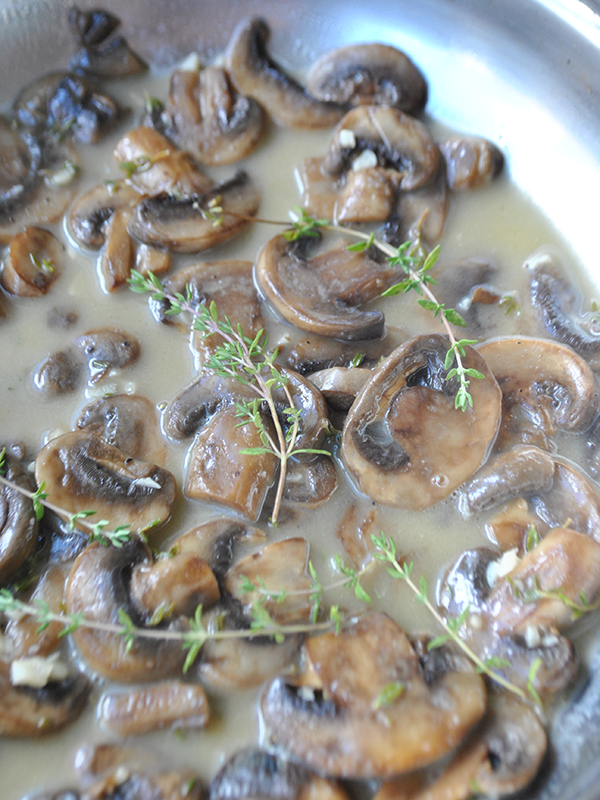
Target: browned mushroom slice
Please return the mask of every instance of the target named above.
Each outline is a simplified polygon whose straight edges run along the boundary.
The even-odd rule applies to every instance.
[[[392,46],[380,44],[361,44],[337,48],[326,53],[313,63],[305,78],[306,87],[314,97],[331,102],[356,105],[382,105],[394,107],[408,113],[415,113],[422,110],[426,104],[428,91],[425,79],[413,62],[400,50]]]
[[[386,326],[385,337],[381,340],[358,341],[351,343],[341,341],[315,334],[304,334],[289,351],[284,350],[286,364],[297,372],[307,376],[318,371],[325,370],[335,367],[359,367],[372,369],[381,361],[382,357],[389,355],[392,351],[408,338],[404,332],[392,326]]]
[[[448,380],[444,362],[449,345],[447,338],[436,333],[415,338],[395,350],[374,372],[357,397],[347,417],[342,440],[342,458],[361,490],[373,499],[388,505],[417,510],[431,506],[449,495],[475,472],[484,460],[497,433],[501,408],[501,393],[488,367],[476,351],[468,347],[463,363],[467,369],[474,368],[485,376],[483,380],[473,380],[470,385],[474,405],[463,411],[455,408],[455,398],[458,387],[455,378]]]
[[[555,471],[552,489],[544,494],[539,494],[532,498],[532,504],[539,519],[549,527],[568,527],[592,537],[600,543],[600,494],[597,484],[575,466],[570,461],[555,457]]]
[[[104,439],[107,443],[136,458],[161,465],[165,462],[166,450],[160,431],[158,415],[155,406],[146,398],[136,395],[116,394],[96,401],[84,409],[74,424],[76,428],[87,431]]]
[[[101,79],[109,80],[136,74],[147,70],[147,66],[143,60],[133,52],[122,36],[109,37],[120,24],[119,18],[101,9],[83,11],[74,7],[69,9],[68,20],[77,42],[83,46],[70,60],[69,65],[71,69]]]
[[[209,165],[229,164],[244,158],[254,150],[261,138],[264,125],[264,116],[260,105],[254,100],[236,92],[232,87],[226,71],[218,67],[211,67],[200,71],[177,70],[172,74],[167,109],[171,123],[169,127],[169,136],[179,147],[192,153],[201,163]]]
[[[192,616],[198,606],[209,607],[219,600],[219,589],[216,578],[206,561],[192,553],[176,553],[167,557],[158,559],[153,563],[140,563],[132,570],[130,588],[131,597],[136,606],[152,619],[177,615]]]
[[[172,252],[192,253],[210,249],[234,237],[249,225],[259,206],[260,196],[247,173],[240,171],[232,178],[214,186],[202,194],[192,194],[181,199],[165,192],[140,200],[135,207],[133,216],[128,226],[129,233],[143,243],[165,248]],[[222,208],[222,213],[211,210],[215,206]],[[216,212],[220,221],[218,225],[214,224]]]
[[[96,85],[82,76],[62,71],[48,74],[38,78],[21,90],[13,103],[12,110],[15,117],[22,126],[38,133],[45,131],[55,131],[63,135],[68,134],[78,141],[88,144],[98,142],[122,117],[123,111],[113,99],[99,90]]]
[[[173,439],[181,440],[191,436],[204,426],[211,416],[220,409],[229,406],[238,401],[251,401],[256,395],[252,389],[229,377],[221,377],[210,371],[201,373],[192,383],[181,391],[166,407],[163,416],[163,424],[166,434]]]
[[[276,623],[283,625],[309,621],[312,602],[310,598],[311,586],[306,570],[308,555],[308,545],[304,539],[297,537],[266,545],[263,549],[236,562],[226,575],[225,586],[226,590],[241,603],[246,613],[249,613],[254,603],[260,600]],[[283,591],[287,592],[284,599],[265,597],[259,592],[263,586],[275,595]],[[248,580],[255,587],[255,591],[247,592],[243,590]]]
[[[125,182],[119,181],[109,186],[104,183],[94,187],[78,197],[70,211],[68,220],[69,230],[76,242],[84,247],[96,250],[100,249],[106,242],[107,234],[106,228],[115,213],[132,207],[139,198],[139,193]]]
[[[310,380],[321,392],[329,406],[338,410],[347,411],[351,406],[357,394],[372,376],[372,370],[358,367],[334,367],[311,373]]]
[[[31,297],[41,296],[47,292],[53,282],[59,277],[61,262],[64,252],[64,247],[51,232],[41,228],[31,226],[15,236],[11,241],[0,278],[3,288],[12,295]]]
[[[501,173],[504,163],[503,153],[490,141],[481,137],[454,136],[441,141],[438,145],[446,163],[448,185],[451,190],[479,189],[488,184]]]
[[[579,311],[581,300],[568,280],[559,273],[554,256],[542,250],[535,253],[525,264],[531,271],[530,290],[532,303],[548,333],[555,339],[571,347],[596,370],[600,368],[600,338],[597,322],[592,314],[582,315]]]
[[[13,686],[9,677],[2,671],[0,675],[0,735],[18,738],[37,738],[51,734],[62,729],[79,717],[86,705],[91,686],[88,680],[82,675],[70,676],[60,680],[51,680],[45,685],[39,688],[25,685]]]
[[[59,144],[52,138],[44,138],[40,142],[32,135],[22,132],[20,137],[13,131],[5,135],[5,122],[0,116],[0,150],[6,148],[5,156],[0,159],[0,244],[9,244],[12,238],[28,226],[45,224],[59,221],[72,200],[77,188],[78,162],[74,148],[68,143]],[[7,142],[6,135],[11,137]]]
[[[261,686],[267,680],[289,670],[296,660],[301,646],[301,636],[286,636],[284,642],[276,643],[265,637],[255,636],[251,638],[212,640],[207,641],[203,647],[199,671],[202,681],[210,687],[218,691],[236,689],[244,689]],[[223,617],[223,611],[217,607],[216,612],[207,612],[207,622],[212,616],[228,629],[239,630],[247,630],[250,623],[245,617],[240,621],[235,615],[227,614]]]
[[[206,193],[213,183],[199,171],[190,155],[178,149],[159,133],[150,128],[141,126],[130,131],[118,141],[113,152],[114,157],[125,171],[132,186],[140,192],[153,195],[161,193],[186,195]]]
[[[339,777],[368,778],[386,778],[430,764],[457,745],[485,712],[486,694],[483,680],[458,658],[446,657],[444,669],[438,669],[426,679],[425,670],[406,636],[389,618],[382,614],[371,614],[337,636],[328,634],[309,639],[305,645],[311,679],[298,687],[279,678],[268,686],[261,700],[261,712],[271,741],[320,772]],[[386,706],[381,694],[391,685],[397,688],[397,698]]]
[[[257,428],[251,423],[240,424],[235,407],[226,407],[216,413],[198,434],[188,456],[184,493],[190,499],[221,503],[255,521],[259,516],[269,488],[274,480],[278,462],[274,453],[244,454],[241,450],[263,447]]]
[[[593,373],[587,363],[568,347],[555,342],[525,337],[508,337],[484,343],[478,349],[501,388],[503,409],[502,422],[496,447],[503,450],[517,443],[532,444],[547,450],[553,449],[552,437],[560,430],[575,432],[585,430],[591,423],[598,407],[598,397]]]
[[[138,340],[133,336],[121,330],[110,328],[100,328],[83,334],[75,339],[74,345],[83,355],[87,361],[90,374],[90,383],[98,382],[111,369],[122,369],[128,367],[138,359],[140,352],[140,345]]]
[[[583,610],[596,601],[600,588],[600,544],[585,534],[563,528],[555,528],[547,534],[537,546],[523,557],[515,568],[497,581],[487,600],[488,613],[493,621],[494,629],[499,635],[512,634],[527,635],[528,629],[547,630],[563,629],[574,621],[573,608]]]
[[[396,272],[371,260],[366,253],[349,252],[345,244],[339,244],[309,259],[308,251],[314,244],[314,239],[301,239],[295,242],[288,242],[281,236],[276,236],[263,247],[257,260],[257,279],[260,287],[266,296],[285,319],[303,330],[347,340],[373,339],[383,335],[384,318],[382,311],[363,311],[356,307],[379,296],[398,277]]]
[[[133,530],[139,531],[157,521],[162,522],[168,518],[175,496],[175,479],[171,473],[157,466],[128,456],[96,436],[87,432],[79,431],[60,436],[52,440],[40,452],[36,460],[35,472],[38,484],[44,483],[54,502],[62,508],[74,513],[88,509],[96,510],[98,518],[108,519],[113,527],[120,525],[130,525]]]
[[[60,351],[47,357],[37,366],[32,375],[32,382],[35,389],[48,399],[56,398],[76,390],[82,381],[85,368],[83,359],[77,350],[70,348],[64,351]]]
[[[441,238],[447,213],[448,203],[445,168],[441,164],[435,176],[426,186],[410,191],[399,193],[394,211],[382,232],[382,238],[396,246],[410,239],[420,238],[432,248]]]
[[[0,585],[14,577],[34,548],[37,540],[38,525],[31,501],[16,489],[1,483],[0,488]],[[0,452],[4,451],[4,463],[2,475],[6,480],[28,491],[34,491],[34,486],[31,477],[21,465],[18,457],[2,446]]]
[[[210,714],[208,700],[202,687],[197,684],[186,684],[180,681],[176,680],[124,691],[114,690],[106,691],[99,700],[97,716],[100,724],[105,730],[120,736],[138,735],[164,729],[173,729],[182,730],[204,728],[208,723]]]
[[[315,775],[304,766],[284,759],[281,755],[257,749],[248,749],[237,752],[225,763],[213,779],[210,786],[210,800],[253,800],[258,797],[267,800],[301,800],[306,797],[315,800],[347,800],[346,792],[336,783]]]
[[[343,106],[322,101],[310,96],[307,91],[288,75],[271,59],[266,50],[269,33],[269,27],[264,20],[257,18],[242,20],[233,33],[225,57],[226,66],[238,90],[258,101],[278,124],[293,128],[319,128],[333,126],[340,118],[343,112]]]
[[[41,627],[39,621],[33,617],[26,616],[8,620],[3,632],[6,651],[10,653],[11,659],[27,658],[37,656],[48,656],[59,646],[60,640],[64,627],[60,622],[52,621],[45,627]],[[44,570],[30,598],[30,602],[35,605],[47,606],[52,613],[60,614],[64,607],[65,586],[70,567],[65,564],[50,564]]]
[[[536,447],[527,445],[517,445],[511,449],[501,454],[482,468],[467,487],[465,492],[469,507],[473,511],[484,511],[499,505],[521,495],[548,491],[553,485],[555,469],[554,459],[546,452]]]
[[[226,518],[219,517],[208,521],[178,537],[173,544],[171,549],[180,554],[191,553],[205,560],[220,581],[231,565],[238,545],[264,544],[266,534],[258,528],[248,526],[241,522]]]
[[[126,543],[122,548],[104,547],[96,543],[89,546],[79,555],[74,564],[67,584],[66,605],[68,614],[79,614],[93,622],[119,625],[122,611],[126,612],[135,624],[143,627],[152,621],[148,615],[143,616],[130,597],[129,576],[132,568],[141,563],[152,563],[150,552],[140,541]],[[179,642],[162,639],[151,640],[138,637],[131,643],[111,632],[81,627],[72,633],[73,640],[84,660],[92,670],[105,677],[122,682],[155,680],[179,673],[184,663],[185,653]],[[167,627],[164,620],[153,626],[153,630]],[[180,625],[176,619],[168,627],[178,631]]]
[[[362,511],[357,503],[351,503],[344,513],[336,529],[336,535],[354,565],[359,569],[364,568],[368,563],[373,561],[372,548],[372,534],[378,535],[382,529],[382,525],[380,509],[371,507],[367,514]]]
[[[167,251],[141,243],[135,243],[135,269],[146,277],[150,271],[155,275],[159,275],[170,270],[171,266],[171,259],[170,255]]]
[[[229,260],[225,261],[204,262],[182,269],[164,282],[164,290],[166,294],[188,293],[190,303],[195,306],[202,304],[208,306],[215,301],[221,318],[228,318],[236,331],[240,325],[245,335],[252,339],[264,325],[257,293],[253,280],[253,263],[248,261]],[[201,335],[195,331],[192,340],[192,347],[197,356],[201,367],[223,340],[219,334]],[[173,325],[173,317],[167,316],[172,304],[167,300],[154,300],[150,299],[149,303],[152,314],[158,321]]]
[[[442,774],[428,780],[424,773],[410,775],[383,783],[373,800],[444,800],[470,797],[476,788],[477,793],[496,798],[513,793],[527,786],[538,772],[547,747],[547,737],[543,726],[534,710],[509,694],[491,697],[492,702],[480,729],[460,748]]]
[[[370,166],[377,166],[393,171],[394,184],[404,191],[413,190],[428,183],[437,174],[440,157],[439,153],[426,128],[422,123],[393,108],[378,106],[361,106],[349,112],[337,125],[330,147],[321,167],[325,175],[338,176],[356,165],[356,159],[365,160],[365,153],[373,154],[369,160],[373,162]]]
[[[524,498],[520,497],[508,503],[485,522],[485,530],[487,538],[504,552],[511,549],[516,549],[520,553],[526,551],[528,536],[531,540],[531,529],[536,530],[539,536],[544,536],[549,526],[542,522]]]
[[[134,261],[134,247],[131,237],[126,229],[132,213],[131,209],[118,209],[113,213],[104,230],[106,241],[98,263],[99,272],[104,290],[110,292],[124,285],[130,277]]]
[[[337,473],[334,461],[327,455],[318,455],[309,460],[288,460],[283,496],[284,503],[299,504],[309,508],[317,508],[330,499],[338,485]]]

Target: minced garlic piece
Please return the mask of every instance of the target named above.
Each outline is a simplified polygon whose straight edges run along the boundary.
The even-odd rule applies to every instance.
[[[10,677],[13,686],[28,686],[36,688],[42,688],[49,682],[53,680],[64,680],[68,675],[67,665],[59,661],[59,654],[55,653],[45,658],[38,656],[16,659],[11,662]]]
[[[520,560],[517,548],[512,548],[502,554],[500,558],[491,562],[487,567],[486,578],[489,586],[493,587],[498,580],[511,572],[519,564]]]

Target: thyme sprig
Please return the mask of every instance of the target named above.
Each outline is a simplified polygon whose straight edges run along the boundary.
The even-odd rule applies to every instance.
[[[336,225],[325,220],[312,217],[299,207],[292,228],[282,234],[287,241],[294,241],[303,236],[317,236],[319,229],[337,232],[361,240],[347,249],[359,252],[375,247],[386,256],[389,266],[395,268],[400,267],[407,277],[390,287],[381,294],[383,298],[414,291],[423,297],[417,301],[424,309],[433,312],[434,318],[439,317],[446,331],[451,343],[446,355],[444,368],[448,371],[446,379],[457,378],[458,388],[455,398],[455,408],[465,411],[474,404],[469,389],[471,379],[483,379],[484,375],[477,370],[464,367],[465,347],[476,343],[476,340],[457,339],[451,326],[465,327],[466,323],[462,316],[455,310],[438,301],[430,287],[438,282],[429,274],[439,258],[440,250],[439,244],[428,253],[421,240],[419,231],[414,241],[406,241],[397,248],[379,239],[372,233],[366,233],[352,228]]]
[[[121,608],[118,613],[119,623],[106,623],[86,618],[82,613],[70,614],[52,611],[47,602],[37,599],[29,603],[18,600],[8,589],[0,589],[0,613],[8,614],[12,617],[31,617],[39,623],[39,631],[44,630],[51,623],[57,623],[62,626],[61,637],[83,628],[108,633],[123,638],[128,652],[136,639],[179,642],[184,650],[188,651],[183,668],[184,673],[189,669],[204,644],[209,640],[216,641],[253,638],[259,635],[270,637],[277,641],[282,641],[283,637],[303,633],[327,632],[336,629],[340,622],[338,608],[333,606],[329,621],[317,623],[301,623],[281,625],[272,619],[268,613],[255,613],[250,629],[216,629],[205,625],[202,615],[202,606],[198,606],[193,616],[187,620],[189,629],[185,631],[178,631],[136,626],[125,610]]]
[[[583,591],[579,592],[579,602],[570,598],[563,588],[542,589],[539,583],[538,575],[534,575],[532,581],[533,585],[532,588],[528,588],[519,581],[512,579],[508,575],[508,580],[512,591],[515,598],[524,603],[536,603],[542,600],[558,600],[571,612],[572,620],[576,620],[585,614],[600,608],[600,597],[597,598],[595,602],[589,602],[586,597]]]
[[[71,532],[77,529],[88,535],[90,543],[96,541],[102,545],[120,547],[132,539],[131,525],[119,525],[109,530],[110,521],[103,519],[90,523],[87,519],[99,513],[95,510],[83,510],[73,513],[66,510],[48,500],[49,495],[45,490],[44,482],[34,491],[29,490],[22,486],[6,478],[5,447],[0,453],[0,484],[30,499],[32,503],[35,516],[38,521],[43,518],[44,510],[48,508],[68,523]],[[138,534],[144,539],[143,531]]]
[[[387,570],[392,578],[402,580],[411,590],[419,602],[423,604],[445,632],[429,642],[428,649],[434,649],[449,641],[454,642],[474,665],[477,670],[509,691],[523,699],[527,699],[527,693],[498,673],[496,669],[506,665],[499,659],[485,661],[477,655],[460,635],[460,630],[466,621],[469,613],[468,606],[458,617],[445,620],[429,599],[429,591],[427,582],[424,576],[419,577],[418,585],[413,579],[413,562],[403,563],[398,559],[395,542],[382,532],[380,536],[372,534],[371,539],[375,548],[373,557],[387,565]],[[535,702],[539,702],[539,697],[533,688],[534,673],[528,682],[529,697]]]
[[[208,306],[192,304],[189,286],[184,294],[167,292],[158,278],[151,271],[145,275],[133,269],[129,281],[131,289],[138,293],[150,293],[154,300],[168,301],[171,307],[165,312],[170,315],[177,315],[185,311],[193,317],[192,328],[205,338],[217,333],[222,340],[206,363],[205,368],[220,376],[231,378],[255,392],[256,398],[249,400],[241,400],[236,403],[237,417],[241,419],[240,425],[252,423],[258,432],[261,446],[239,450],[243,454],[252,455],[272,453],[279,459],[280,467],[277,488],[271,519],[272,524],[276,524],[282,500],[288,461],[291,457],[303,453],[331,455],[325,450],[298,447],[297,442],[300,429],[300,410],[295,407],[287,376],[275,364],[276,351],[269,352],[267,333],[262,329],[252,338],[245,335],[241,326],[234,327],[227,317],[220,317],[214,300]],[[277,391],[284,393],[286,405],[282,412],[285,423],[281,421],[275,397]],[[273,429],[274,435],[265,423],[262,410],[264,404],[267,409],[269,422]]]

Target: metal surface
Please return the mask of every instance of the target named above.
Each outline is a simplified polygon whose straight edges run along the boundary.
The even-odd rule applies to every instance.
[[[223,47],[235,22],[242,16],[261,13],[273,26],[272,51],[292,68],[303,68],[327,48],[351,42],[377,40],[394,44],[407,50],[429,78],[431,91],[428,113],[453,127],[484,135],[501,144],[514,179],[572,243],[573,250],[600,284],[600,266],[597,259],[598,202],[596,198],[600,175],[600,3],[595,0],[399,0],[286,0],[103,0],[94,3],[80,0],[80,7],[103,5],[123,19],[123,32],[142,55],[157,66],[165,66],[194,49],[208,59]],[[596,800],[600,795],[600,657],[598,653],[592,659],[591,677],[583,681],[570,705],[559,714],[553,728],[554,751],[545,774],[525,796],[548,800]],[[69,0],[0,0],[0,104],[6,104],[20,86],[46,70],[64,65],[73,46],[65,21]]]

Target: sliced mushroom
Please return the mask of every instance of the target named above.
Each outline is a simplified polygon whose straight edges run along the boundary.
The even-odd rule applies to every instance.
[[[122,369],[128,367],[138,359],[140,352],[140,344],[135,337],[121,330],[110,328],[103,328],[90,331],[76,338],[73,345],[81,352],[87,361],[90,374],[90,383],[96,383],[111,369]]]
[[[531,271],[530,288],[531,300],[545,328],[553,338],[569,346],[588,362],[595,371],[600,367],[600,337],[597,324],[592,315],[582,315],[577,307],[581,302],[568,280],[561,275],[556,265],[557,260],[552,254],[542,250],[533,254],[524,265]]]
[[[308,460],[289,460],[287,464],[287,470],[283,494],[283,501],[287,504],[301,504],[305,507],[312,508],[317,508],[330,499],[338,486],[337,471],[333,461],[328,455],[318,455]]]
[[[581,605],[582,609],[594,603],[600,590],[600,543],[585,534],[563,528],[555,528],[546,535],[537,546],[523,557],[515,568],[497,581],[487,600],[488,614],[498,635],[519,634],[526,636],[529,627],[548,631],[564,628],[573,623],[574,615],[571,605]]]
[[[103,288],[106,292],[111,292],[125,284],[130,277],[135,257],[133,242],[126,228],[133,212],[129,209],[122,210],[115,210],[104,229],[106,241],[98,263],[98,268]]]
[[[252,638],[212,640],[206,642],[202,649],[202,655],[199,667],[199,674],[204,684],[217,691],[246,689],[260,686],[277,675],[289,671],[297,658],[301,644],[301,636],[286,636],[283,642],[277,643],[263,636],[253,636]],[[207,612],[208,621],[219,620],[226,629],[247,630],[251,622],[245,617],[240,618],[239,614],[224,614],[222,608],[218,608],[213,612]]]
[[[52,621],[45,627],[41,627],[38,619],[27,616],[9,619],[3,632],[5,649],[10,653],[11,660],[16,659],[50,655],[58,648],[64,627],[60,622]],[[43,571],[29,601],[34,605],[46,605],[53,614],[60,614],[64,606],[65,585],[70,567],[64,564],[49,564]]]
[[[82,381],[85,369],[83,360],[78,352],[72,349],[68,349],[53,354],[47,357],[37,366],[32,375],[32,382],[35,389],[48,399],[59,397],[76,390]]]
[[[446,163],[448,187],[452,190],[478,189],[487,185],[502,172],[504,160],[502,152],[490,141],[481,137],[473,137],[453,136],[442,141],[438,145]]]
[[[311,585],[306,570],[308,555],[308,544],[300,536],[267,545],[263,549],[240,560],[229,570],[225,582],[225,589],[242,604],[245,612],[249,614],[253,604],[260,601],[277,624],[285,625],[309,621],[312,602],[310,598]],[[262,586],[275,595],[285,590],[286,595],[283,599],[276,597],[272,599],[261,595],[260,590]],[[247,580],[259,589],[249,592],[243,591]]]
[[[334,782],[317,776],[303,766],[285,759],[280,755],[257,749],[247,749],[235,753],[220,769],[211,782],[209,792],[209,800],[253,800],[258,797],[267,800],[301,800],[309,797],[315,800],[346,800],[347,794]]]
[[[426,80],[413,62],[403,52],[392,46],[380,44],[360,44],[337,48],[326,53],[314,62],[305,78],[306,88],[313,96],[325,101],[355,105],[378,105],[391,106],[412,114],[419,112],[425,107],[428,92]]]
[[[135,189],[146,194],[156,195],[160,193],[173,194],[184,196],[203,194],[210,190],[212,182],[199,171],[190,155],[177,148],[158,132],[147,127],[141,126],[130,131],[120,139],[113,151],[113,156],[128,175],[128,180]]]
[[[203,164],[216,165],[233,163],[249,155],[256,147],[262,135],[264,124],[264,117],[261,107],[255,100],[235,91],[225,70],[218,67],[210,67],[200,71],[176,70],[171,77],[167,109],[171,123],[169,127],[169,136],[181,148],[190,152]]]
[[[355,567],[362,570],[368,563],[373,561],[371,536],[380,532],[382,528],[380,510],[371,508],[368,513],[362,513],[358,504],[352,503],[345,511],[336,529],[336,535]]]
[[[547,737],[543,726],[534,710],[510,695],[504,692],[501,696],[493,697],[491,706],[481,726],[465,745],[461,747],[441,775],[428,780],[424,773],[414,774],[384,783],[375,795],[375,800],[444,800],[470,797],[476,788],[477,793],[496,798],[511,794],[527,786],[538,772],[547,747]]]
[[[104,183],[94,187],[78,197],[70,211],[68,221],[69,231],[78,244],[97,251],[105,244],[107,235],[106,229],[109,222],[116,212],[130,208],[139,198],[139,193],[132,187],[121,180],[108,186]]]
[[[215,303],[222,319],[227,318],[237,331],[239,325],[246,336],[253,338],[264,325],[257,293],[253,280],[253,263],[248,261],[228,260],[213,262],[204,262],[182,269],[164,282],[164,290],[166,294],[188,293],[190,303],[194,306]],[[197,356],[199,368],[203,366],[223,340],[219,334],[204,335],[194,331],[192,338],[192,348]],[[172,323],[173,318],[167,315],[171,305],[167,299],[157,300],[150,299],[149,303],[152,314],[159,322]]]
[[[431,247],[438,243],[442,235],[448,208],[448,193],[446,183],[446,176],[444,166],[440,165],[433,179],[427,185],[408,192],[400,192],[397,197],[395,209],[382,232],[382,238],[397,247],[409,239],[414,240],[420,237],[424,243]]]
[[[278,124],[293,128],[318,128],[331,126],[339,120],[343,112],[343,107],[316,99],[287,74],[271,59],[266,50],[266,46],[270,31],[266,22],[258,18],[251,18],[241,21],[232,34],[225,56],[225,63],[238,90],[258,101]]]
[[[122,36],[116,36],[106,41],[120,24],[119,18],[101,9],[90,11],[83,11],[74,7],[69,9],[68,20],[71,28],[82,48],[71,58],[69,65],[71,69],[101,79],[109,80],[138,74],[147,70],[147,65],[139,56],[134,53]]]
[[[198,606],[209,607],[219,600],[219,589],[216,578],[206,561],[194,554],[180,552],[157,559],[153,564],[143,563],[138,565],[131,571],[130,590],[132,601],[146,614],[152,619],[162,616],[167,617],[174,615],[192,616]]]
[[[147,399],[138,395],[117,394],[96,401],[84,409],[74,424],[77,429],[84,430],[102,438],[110,445],[133,457],[161,465],[165,463],[166,451],[160,432],[158,415],[155,406]]]
[[[296,242],[287,242],[283,236],[276,236],[263,247],[257,261],[257,279],[261,289],[277,310],[285,319],[303,330],[346,340],[374,339],[383,334],[384,320],[382,311],[363,311],[356,307],[377,297],[397,279],[398,273],[371,260],[366,253],[349,252],[345,244],[339,244],[311,258],[307,252],[313,245],[314,239],[301,239]]]
[[[0,487],[0,586],[15,577],[21,567],[33,550],[37,541],[38,525],[31,501],[19,491],[1,482]],[[19,458],[10,452],[9,448],[0,447],[0,452],[4,451],[4,466],[2,476],[8,481],[28,491],[34,491],[33,481],[20,462]]]
[[[210,566],[221,584],[225,574],[231,566],[238,545],[264,544],[266,535],[262,530],[231,519],[218,517],[194,528],[181,536],[173,543],[172,548],[176,553],[191,553],[205,560]]]
[[[544,494],[538,494],[531,499],[531,503],[539,519],[549,527],[571,527],[575,530],[588,535],[600,543],[600,493],[595,482],[568,460],[555,457],[555,471],[552,489]]]
[[[29,131],[14,132],[0,116],[0,150],[4,151],[0,161],[0,244],[7,244],[26,227],[58,222],[73,198],[77,187],[78,161],[74,148],[68,142],[58,143],[53,138],[43,136],[39,139]]]
[[[447,338],[436,333],[415,338],[393,352],[375,371],[358,395],[347,417],[342,440],[342,458],[361,490],[373,499],[388,505],[417,510],[431,506],[449,495],[479,468],[494,441],[500,420],[501,396],[498,386],[486,364],[476,351],[468,348],[463,363],[466,369],[474,368],[485,376],[483,380],[472,380],[470,387],[474,405],[464,411],[454,408],[458,385],[455,378],[448,380],[444,362],[449,345]]]
[[[268,686],[261,700],[261,710],[270,740],[316,770],[337,777],[386,778],[430,764],[457,745],[484,713],[486,702],[483,680],[457,659],[448,659],[444,668],[429,679],[408,639],[390,619],[382,614],[371,614],[339,635],[327,634],[309,639],[305,646],[311,680],[298,687],[279,678]],[[391,684],[397,687],[397,698],[387,706],[381,693]]]
[[[427,184],[437,174],[440,156],[424,124],[395,109],[384,106],[359,106],[348,113],[337,125],[327,154],[321,167],[325,175],[338,176],[350,169],[357,158],[367,151],[375,156],[376,165],[389,170],[396,186],[405,191],[413,190]]]
[[[11,241],[0,278],[1,285],[9,294],[28,297],[43,296],[60,274],[60,268],[64,253],[64,247],[51,232],[41,228],[31,226],[15,236]]]
[[[68,72],[62,71],[48,74],[37,79],[23,89],[13,103],[12,111],[19,124],[36,132],[49,130],[72,135],[77,141],[88,144],[97,142],[123,117],[123,111],[114,100],[102,92],[92,83],[81,76]]]
[[[155,275],[159,275],[171,269],[171,258],[169,253],[165,250],[147,245],[142,243],[135,243],[135,269],[146,277],[150,271]]]
[[[157,521],[162,522],[168,517],[175,497],[175,480],[171,473],[157,466],[128,456],[96,436],[87,432],[79,431],[60,436],[52,440],[40,452],[36,460],[35,472],[38,485],[44,482],[47,490],[57,505],[73,513],[88,509],[96,510],[98,518],[108,519],[113,527],[120,525],[130,525],[133,531],[139,531]]]
[[[508,503],[499,509],[500,510],[485,522],[485,531],[489,540],[500,548],[503,552],[512,549],[516,548],[517,552],[525,552],[528,539],[532,537],[530,532],[533,528],[541,537],[547,532],[548,527],[535,513],[534,509],[529,507],[529,503],[524,498],[520,497]]]
[[[191,499],[220,503],[253,520],[259,517],[269,488],[274,480],[277,467],[277,458],[273,453],[243,454],[241,450],[264,447],[257,429],[253,424],[246,422],[241,427],[235,406],[228,406],[217,412],[198,434],[188,456],[184,490],[184,494]]]
[[[128,231],[133,237],[146,244],[165,248],[172,252],[189,253],[199,252],[216,246],[232,238],[247,227],[259,206],[260,196],[247,174],[241,170],[232,178],[214,186],[205,192],[193,194],[181,199],[165,192],[142,199],[135,206],[133,216],[128,226]],[[215,206],[222,209],[222,214],[211,210]],[[216,212],[220,221],[218,225],[214,224]]]
[[[139,564],[152,562],[150,552],[140,541],[126,543],[122,548],[104,547],[96,543],[89,546],[79,555],[74,564],[68,581],[66,595],[66,608],[68,614],[79,614],[93,622],[119,625],[122,611],[126,612],[135,624],[142,627],[152,621],[148,615],[142,615],[130,596],[131,571]],[[154,640],[137,637],[129,644],[124,637],[117,637],[111,632],[81,627],[71,634],[80,654],[89,667],[102,676],[122,682],[134,682],[160,679],[180,672],[185,658],[180,642],[162,639]],[[182,630],[177,619],[167,625],[173,630]],[[167,627],[164,620],[153,626],[153,630]]]
[[[122,736],[138,735],[164,729],[186,730],[204,728],[208,723],[210,714],[208,700],[204,691],[200,685],[175,680],[125,691],[107,690],[101,697],[98,706],[98,722],[107,731]]]
[[[499,505],[521,495],[548,491],[553,485],[555,466],[554,459],[546,452],[536,447],[527,445],[517,445],[498,456],[478,473],[468,486],[465,492],[469,507],[473,511],[484,511]]]
[[[497,449],[506,449],[516,443],[533,444],[545,450],[553,450],[553,436],[560,430],[576,432],[588,428],[596,413],[598,397],[593,373],[585,361],[568,347],[551,341],[521,337],[508,337],[487,342],[477,347],[501,388],[503,410],[501,427],[496,445]]]
[[[371,369],[377,365],[383,357],[388,355],[407,338],[404,332],[396,328],[387,326],[385,335],[382,340],[371,340],[348,343],[315,334],[303,335],[288,352],[284,350],[286,364],[300,374],[306,375],[335,367],[359,367]]]
[[[311,373],[310,378],[311,382],[319,389],[329,406],[338,410],[347,411],[351,406],[357,394],[372,376],[372,370],[358,367],[334,367]]]
[[[37,738],[54,733],[62,729],[79,717],[86,705],[91,686],[88,680],[82,675],[70,676],[61,680],[52,680],[40,688],[25,686],[13,686],[8,676],[1,671],[0,676],[0,734],[14,738]]]

